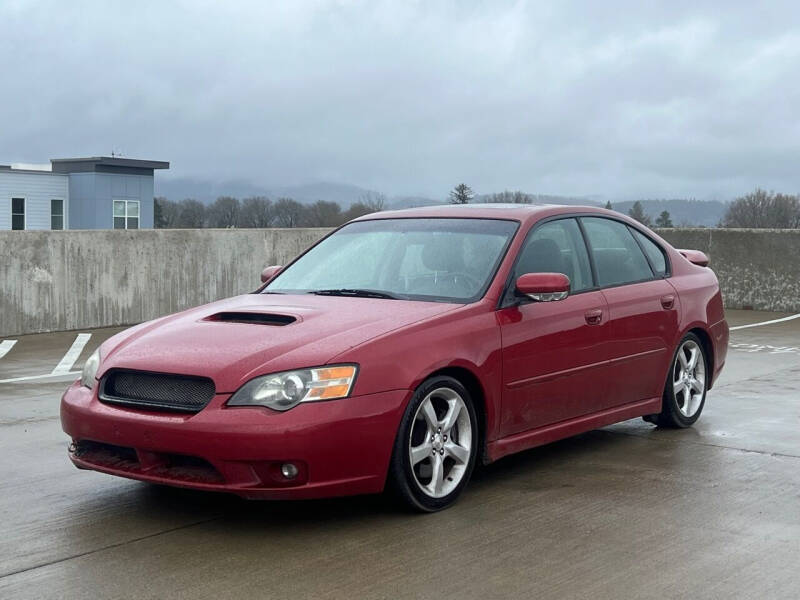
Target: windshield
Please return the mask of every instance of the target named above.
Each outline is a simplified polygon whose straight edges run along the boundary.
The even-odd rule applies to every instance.
[[[312,293],[453,302],[470,302],[480,298],[488,286],[518,225],[516,221],[464,218],[429,218],[425,219],[382,219],[350,223],[316,245],[268,284],[262,293]]]

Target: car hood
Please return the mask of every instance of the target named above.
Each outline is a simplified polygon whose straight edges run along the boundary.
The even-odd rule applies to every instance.
[[[98,377],[111,368],[121,368],[211,377],[218,393],[231,393],[249,379],[262,374],[325,364],[339,354],[374,337],[457,308],[457,304],[349,297],[298,295],[248,294],[212,303],[142,324],[111,337],[101,348],[101,364]]]

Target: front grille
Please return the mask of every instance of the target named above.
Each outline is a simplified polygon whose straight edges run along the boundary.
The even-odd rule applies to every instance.
[[[211,400],[215,393],[214,382],[208,378],[168,374],[120,370],[113,370],[104,376],[100,386],[99,399],[104,402],[129,406],[152,410],[160,410],[196,413],[203,409]]]
[[[124,470],[129,470],[139,467],[139,461],[135,449],[85,440],[76,443],[73,450],[74,456],[92,462]]]
[[[150,461],[145,466],[140,462],[139,455],[134,448],[125,447],[87,440],[82,440],[75,443],[72,449],[73,455],[84,462],[100,467],[127,473],[134,477],[145,475],[192,483],[224,483],[224,477],[210,462],[198,457],[176,454],[147,452]]]

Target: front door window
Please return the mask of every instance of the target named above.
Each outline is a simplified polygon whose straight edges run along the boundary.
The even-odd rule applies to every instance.
[[[570,293],[576,293],[593,287],[591,268],[585,244],[577,222],[573,218],[561,219],[546,223],[536,228],[526,241],[515,269],[515,278],[526,273],[554,272],[566,275],[570,281]]]

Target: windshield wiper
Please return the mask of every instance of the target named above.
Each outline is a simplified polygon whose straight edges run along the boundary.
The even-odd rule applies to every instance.
[[[388,299],[401,299],[404,297],[386,292],[366,289],[351,289],[344,288],[340,289],[332,289],[314,290],[307,293],[318,295],[343,296]]]

